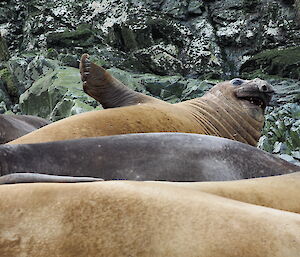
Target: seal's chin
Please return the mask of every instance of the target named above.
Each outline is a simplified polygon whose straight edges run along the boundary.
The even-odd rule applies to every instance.
[[[262,110],[266,110],[265,109],[267,105],[267,103],[263,97],[253,96],[247,96],[243,97],[237,97],[240,99],[247,105],[250,107],[255,108],[261,108]]]

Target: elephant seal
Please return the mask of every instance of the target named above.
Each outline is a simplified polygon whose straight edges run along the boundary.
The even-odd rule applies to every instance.
[[[88,54],[83,54],[80,63],[80,72],[83,83],[83,90],[89,95],[99,102],[104,108],[110,108],[121,107],[146,103],[161,103],[162,100],[137,92],[125,86],[122,82],[115,78],[107,71],[102,67],[90,61]],[[259,92],[265,92],[272,94],[274,89],[265,81],[256,79],[257,88],[247,88],[240,91],[240,97],[243,97],[242,92],[243,91],[244,97],[254,102],[258,105],[264,105],[261,101],[261,97]],[[233,85],[240,85],[248,83],[252,83],[248,80],[243,80],[238,78],[231,81]],[[266,97],[270,98],[271,94]]]
[[[147,181],[147,182],[155,185],[158,183],[162,183],[174,186],[208,193],[239,201],[262,206],[293,212],[300,214],[300,196],[299,192],[300,184],[300,166],[297,172],[285,175],[251,179],[246,179],[234,181],[216,182],[159,182]],[[50,175],[31,173],[15,173],[10,175],[0,176],[0,184],[36,183],[41,183],[45,182],[49,183],[67,183],[90,182],[97,182],[102,181],[102,179],[89,177],[73,177]]]
[[[132,134],[101,137],[33,144],[9,145],[0,145],[0,174],[5,175],[18,172],[31,172],[58,175],[98,177],[106,180],[117,179],[140,180],[189,181],[222,181],[285,174],[300,170],[299,166],[294,165],[268,153],[246,144],[223,138],[204,135],[177,133],[145,133],[143,134]]]
[[[261,133],[264,121],[264,111],[265,107],[269,102],[274,91],[272,87],[265,81],[258,79],[247,81],[236,79],[231,81],[226,81],[218,84],[206,93],[203,97],[175,104],[170,104],[163,101],[151,101],[142,104],[90,112],[76,115],[53,123],[16,140],[9,142],[11,144],[20,144],[46,142],[73,139],[87,137],[135,133],[166,132],[183,132],[212,135],[231,139],[252,145],[256,145]]]
[[[228,198],[244,202],[273,208],[293,212],[300,214],[300,167],[298,167],[298,171],[290,174],[260,178],[248,179],[234,181],[202,182],[179,182],[172,182],[173,186],[190,189],[217,195]],[[170,184],[170,182],[159,182],[164,183]],[[156,182],[146,182],[149,183],[158,183]]]
[[[139,182],[111,181],[102,183],[50,184],[36,184],[4,185],[0,186],[0,247],[1,255],[18,257],[25,256],[39,257],[46,256],[75,257],[132,256],[147,257],[151,256],[162,257],[168,256],[179,257],[209,256],[214,257],[229,257],[236,256],[251,257],[255,256],[264,257],[298,257],[300,250],[300,215],[293,213],[240,202],[203,192],[174,186],[166,184]]]
[[[34,116],[28,115],[16,115],[0,114],[0,144],[3,144],[20,137],[31,132],[44,126],[50,124],[50,122],[42,118]]]

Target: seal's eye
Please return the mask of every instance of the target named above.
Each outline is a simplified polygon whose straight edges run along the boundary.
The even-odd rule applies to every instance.
[[[241,79],[237,78],[235,79],[234,79],[230,81],[232,85],[237,86],[243,84],[245,81]]]

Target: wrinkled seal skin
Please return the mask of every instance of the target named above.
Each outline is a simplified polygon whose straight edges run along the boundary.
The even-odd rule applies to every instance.
[[[243,81],[239,84],[235,83],[236,80],[223,82],[216,85],[202,97],[187,101],[175,104],[170,104],[161,100],[146,102],[142,104],[90,112],[73,116],[56,122],[13,141],[9,142],[11,144],[20,144],[46,142],[80,138],[133,133],[170,132],[183,132],[212,135],[231,139],[252,145],[256,145],[261,133],[264,120],[264,109],[270,100],[273,93],[272,87],[264,81],[259,79],[247,81]]]
[[[35,144],[13,145],[6,145],[0,146],[0,171],[1,175],[19,172],[32,172],[59,175],[98,177],[107,180],[116,179],[139,180],[192,181],[222,181],[285,174],[297,171],[299,167],[256,148],[236,141],[211,136],[179,133],[149,133],[147,134],[133,134],[112,136]]]
[[[192,257],[196,256],[225,257],[239,256],[248,257],[298,257],[300,250],[300,215],[290,212],[273,209],[232,200],[197,190],[175,186],[169,183],[111,181],[109,182],[65,184],[38,184],[4,185],[0,186],[0,250],[3,257],[19,257],[23,256],[38,257],[50,256],[71,257],[84,257],[88,256],[99,257],[109,256],[114,257],[131,256],[148,257],[152,256],[161,257],[169,256],[178,257]],[[256,189],[255,194],[260,195]]]
[[[44,119],[35,116],[27,115],[12,115],[0,114],[0,144],[3,144],[20,137],[31,132],[44,126],[50,124],[50,122]]]

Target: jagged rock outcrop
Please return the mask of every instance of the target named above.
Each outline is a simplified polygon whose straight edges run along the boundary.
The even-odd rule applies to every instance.
[[[86,51],[99,56],[108,67],[116,67],[134,71],[149,72],[159,75],[174,75],[178,74],[208,78],[222,78],[237,75],[242,64],[253,55],[267,49],[300,45],[299,23],[296,18],[296,8],[293,1],[273,0],[257,0],[253,1],[243,0],[224,0],[206,1],[184,0],[139,1],[133,0],[81,1],[23,1],[13,0],[1,2],[0,18],[1,34],[8,40],[9,49],[14,52],[27,51],[34,51],[44,49],[55,49],[60,54],[70,53],[79,56]]]

